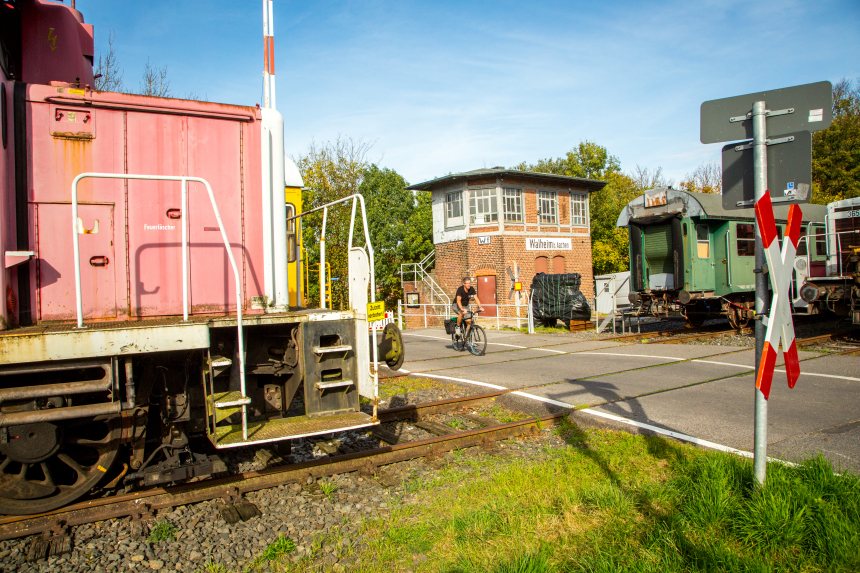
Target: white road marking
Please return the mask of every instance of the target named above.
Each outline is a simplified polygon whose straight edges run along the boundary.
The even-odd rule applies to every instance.
[[[735,454],[742,457],[751,458],[755,457],[752,452],[741,450],[664,428],[592,409],[592,407],[576,411],[593,416],[608,419],[624,424],[651,431],[655,433],[698,445],[710,449]],[[507,388],[500,386],[469,379],[453,377],[428,373],[413,372],[400,370],[408,374],[458,382],[502,390]],[[576,407],[571,404],[521,391],[515,391],[511,394],[573,410]],[[768,460],[791,465],[795,464],[774,458],[768,458]]]
[[[755,369],[754,366],[751,366],[739,364],[714,361],[699,359],[695,359],[690,361],[691,362],[724,366],[734,367],[748,369]]]
[[[575,352],[576,355],[605,356],[614,356],[625,357],[644,358],[659,359],[673,361],[687,361],[687,358],[672,357],[668,356],[646,355],[623,353],[601,352]]]

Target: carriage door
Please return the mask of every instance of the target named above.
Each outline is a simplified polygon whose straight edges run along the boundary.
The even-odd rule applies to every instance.
[[[73,276],[74,261],[69,221],[71,210],[71,204],[43,204],[37,204],[38,244],[38,271],[39,311],[41,320],[69,319],[76,316]],[[117,316],[113,216],[113,205],[80,204],[78,208],[78,235],[80,255],[81,289],[84,319],[113,318]]]
[[[477,276],[477,295],[483,305],[484,311],[484,316],[491,317],[497,316],[496,276]]]
[[[747,223],[731,222],[728,240],[727,272],[727,281],[730,292],[755,289],[754,265],[755,261],[755,232],[753,223]]]

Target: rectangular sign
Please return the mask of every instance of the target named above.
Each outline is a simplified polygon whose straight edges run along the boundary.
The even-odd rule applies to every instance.
[[[526,238],[525,243],[526,250],[530,251],[543,250],[572,250],[572,238]]]
[[[367,304],[367,322],[375,322],[381,320],[385,318],[385,312],[384,301],[379,301],[375,302],[371,302]]]
[[[794,141],[767,146],[767,185],[774,202],[800,203],[808,201],[811,191],[811,135],[807,130],[790,134]],[[754,178],[753,149],[744,143],[725,145],[722,150],[723,177],[722,184],[723,207],[727,210],[749,208],[753,206],[755,197],[754,188]]]
[[[491,236],[479,236],[477,237],[478,243],[478,245],[486,245],[491,244]]]
[[[771,113],[786,110],[791,111],[777,115],[768,115],[766,122],[767,137],[771,138],[799,131],[815,131],[826,129],[832,122],[832,86],[829,81],[814,83],[707,101],[701,105],[700,122],[700,139],[702,143],[710,143],[745,140],[753,138],[751,118],[744,117],[752,111],[753,104],[757,101],[765,101],[766,109]]]

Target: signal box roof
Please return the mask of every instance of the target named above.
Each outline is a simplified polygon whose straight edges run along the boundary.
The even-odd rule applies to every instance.
[[[606,182],[598,180],[519,170],[500,167],[480,169],[448,175],[410,186],[408,190],[432,191],[459,182],[466,184],[473,180],[492,178],[506,178],[524,180],[530,180],[539,183],[551,184],[578,188],[592,192],[600,190],[605,186]]]
[[[647,224],[669,219],[678,215],[694,218],[728,220],[755,220],[754,208],[727,210],[723,208],[721,195],[692,192],[670,188],[654,188],[633,199],[621,210],[615,226],[626,227],[630,222]],[[803,222],[823,222],[826,212],[826,206],[814,204],[802,204],[801,208],[803,213]],[[777,221],[785,222],[788,216],[789,204],[775,204],[774,214]]]

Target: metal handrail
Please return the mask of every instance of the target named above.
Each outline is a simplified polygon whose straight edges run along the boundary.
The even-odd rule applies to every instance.
[[[208,181],[199,177],[87,172],[80,174],[74,178],[71,186],[72,202],[72,225],[77,321],[77,328],[83,328],[83,316],[78,219],[78,184],[81,180],[90,178],[97,179],[143,180],[152,181],[177,181],[181,183],[181,201],[180,212],[182,235],[182,279],[183,301],[183,320],[188,321],[188,295],[189,287],[188,264],[188,247],[187,198],[189,181],[203,184],[206,188],[233,273],[237,296],[236,313],[237,319],[240,389],[243,397],[246,396],[245,361],[242,312],[243,293],[237,265],[231,249],[213,191]],[[242,405],[242,416],[243,439],[247,441],[247,406]]]
[[[368,253],[370,272],[370,301],[375,303],[376,299],[375,268],[374,251],[371,242],[364,198],[361,194],[353,194],[306,211],[287,219],[287,222],[300,219],[305,216],[323,210],[323,216],[320,241],[320,276],[321,308],[325,308],[325,269],[325,238],[328,210],[331,207],[351,201],[351,213],[348,243],[348,252],[352,248],[355,218],[357,205],[360,205],[365,242]],[[378,360],[377,329],[372,329],[372,347],[373,358],[371,366],[371,373],[374,389],[374,396],[378,396]],[[377,418],[378,400],[373,401],[373,417]]]

